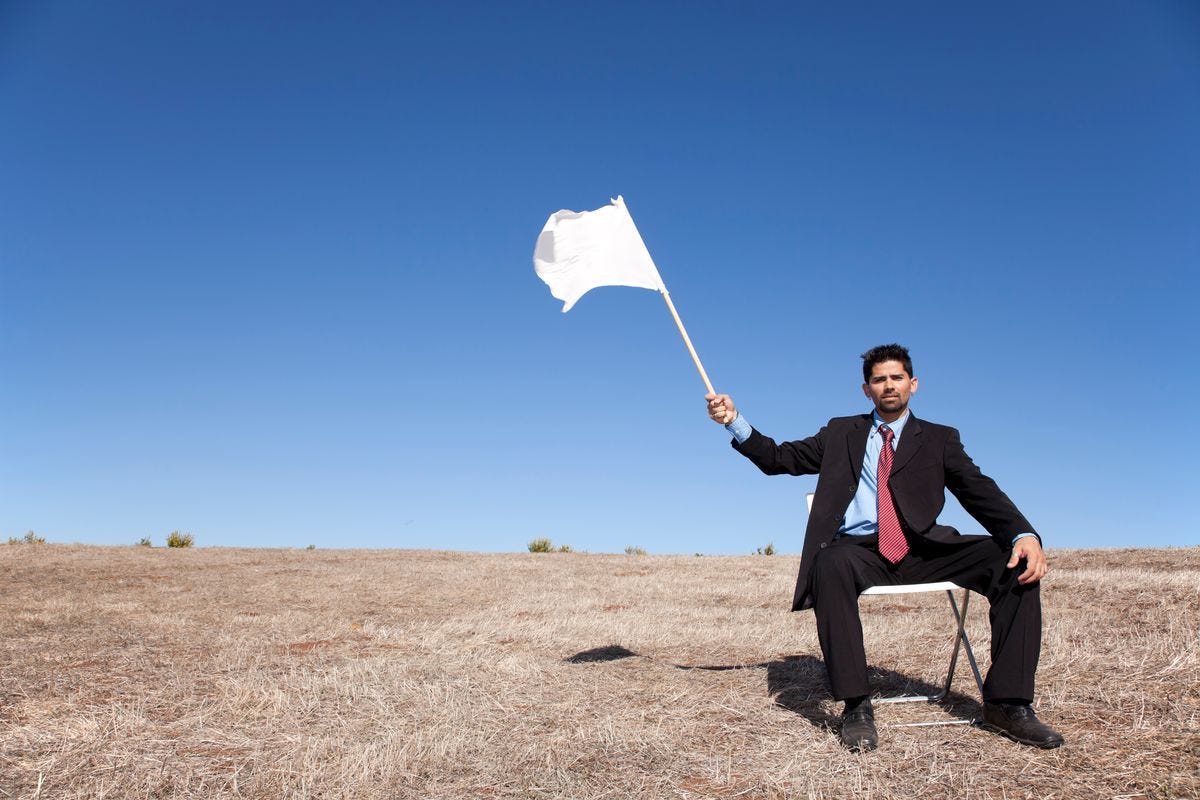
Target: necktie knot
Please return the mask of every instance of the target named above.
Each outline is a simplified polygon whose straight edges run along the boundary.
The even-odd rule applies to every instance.
[[[894,431],[885,424],[879,426],[879,431],[883,438],[885,444],[889,444],[894,436]]]

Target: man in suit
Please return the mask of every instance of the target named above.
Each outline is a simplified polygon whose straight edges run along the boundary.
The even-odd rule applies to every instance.
[[[793,602],[793,610],[814,609],[819,637],[834,698],[845,702],[840,736],[844,745],[854,751],[873,750],[877,744],[858,604],[858,593],[873,585],[951,581],[987,597],[991,605],[991,667],[984,684],[983,725],[1021,743],[1044,748],[1061,746],[1062,736],[1037,719],[1031,708],[1041,635],[1039,583],[1048,567],[1038,534],[1012,502],[968,457],[956,429],[917,419],[907,407],[918,386],[908,351],[896,343],[873,348],[863,355],[863,393],[874,405],[873,413],[835,418],[810,438],[778,444],[749,425],[727,394],[706,394],[710,419],[725,425],[734,437],[731,445],[767,474],[818,475]],[[948,488],[988,535],[965,535],[936,523]]]

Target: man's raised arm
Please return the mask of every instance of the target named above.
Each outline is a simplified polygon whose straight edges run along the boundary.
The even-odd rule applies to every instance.
[[[824,429],[813,438],[779,444],[753,429],[749,422],[738,411],[729,394],[705,394],[710,419],[725,426],[734,438],[733,445],[736,450],[749,459],[764,473],[770,475],[786,474],[795,475],[816,474],[820,468]]]

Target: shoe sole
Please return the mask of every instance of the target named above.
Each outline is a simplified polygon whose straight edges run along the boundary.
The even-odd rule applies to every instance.
[[[1047,742],[1025,739],[1015,736],[1010,732],[996,725],[981,720],[974,723],[976,728],[977,727],[990,732],[997,733],[1012,741],[1028,746],[1035,747],[1041,749],[1054,749],[1060,747],[1065,741],[1061,739],[1055,741]]]

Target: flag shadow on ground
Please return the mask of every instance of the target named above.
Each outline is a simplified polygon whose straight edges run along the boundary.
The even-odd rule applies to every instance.
[[[637,656],[638,654],[620,645],[608,645],[582,651],[564,659],[565,662],[572,664],[606,662]]]

